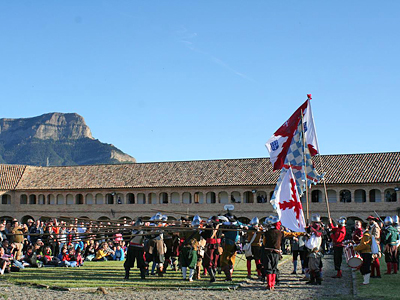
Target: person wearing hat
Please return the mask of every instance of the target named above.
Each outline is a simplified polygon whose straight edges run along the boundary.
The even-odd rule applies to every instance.
[[[379,248],[379,254],[374,254],[372,257],[371,269],[371,273],[370,277],[373,278],[381,278],[380,267],[380,263],[379,259],[381,256],[380,244],[381,236],[381,229],[377,222],[379,221],[378,218],[371,216],[370,215],[367,219],[368,223],[369,221],[368,228],[371,237],[374,236],[376,241]],[[375,276],[375,272],[376,270],[376,274]]]
[[[262,243],[261,242],[262,232],[259,226],[259,219],[255,216],[250,222],[248,231],[247,232],[247,237],[246,239],[249,244],[250,242],[251,252],[251,256],[246,256],[247,264],[247,278],[251,279],[251,263],[252,259],[254,259],[256,266],[258,277],[260,280],[262,276],[260,268],[261,262],[261,247]]]
[[[136,266],[140,269],[140,273],[141,279],[145,279],[146,271],[147,267],[144,258],[144,231],[139,227],[143,226],[142,218],[138,218],[134,225],[137,229],[132,229],[131,239],[127,251],[126,259],[124,263],[125,275],[124,280],[129,280],[130,269],[134,267],[135,259],[136,261]]]
[[[12,231],[11,231],[14,236],[13,237],[13,241],[16,247],[16,250],[15,259],[18,260],[22,257],[22,253],[24,238],[23,234],[27,232],[28,228],[25,223],[23,226],[19,224],[18,220],[14,219],[12,225]]]
[[[343,242],[345,238],[346,234],[346,221],[344,217],[342,217],[337,221],[338,225],[339,226],[334,226],[332,222],[332,219],[330,219],[330,226],[332,231],[331,236],[333,242],[334,258],[334,263],[335,269],[338,273],[334,276],[331,277],[334,278],[341,278],[342,276],[341,266],[344,246]]]
[[[218,265],[218,261],[220,254],[218,248],[221,242],[221,232],[219,229],[220,224],[218,216],[213,216],[209,221],[201,235],[206,241],[206,250],[204,258],[203,265],[206,269],[210,276],[210,283],[217,281],[215,277],[216,271]]]
[[[385,238],[385,248],[384,253],[385,257],[385,261],[387,265],[387,272],[384,274],[391,274],[391,271],[393,267],[393,270],[394,274],[397,274],[398,268],[398,249],[397,240],[399,240],[399,233],[396,228],[395,229],[392,225],[393,223],[393,219],[389,216],[385,218],[385,227],[386,231]]]
[[[371,273],[372,251],[371,252],[372,239],[371,235],[368,230],[367,228],[363,233],[360,243],[354,248],[354,250],[360,253],[363,260],[360,270],[360,271],[363,276],[364,282],[363,280],[363,285],[365,285],[369,284],[370,277]]]

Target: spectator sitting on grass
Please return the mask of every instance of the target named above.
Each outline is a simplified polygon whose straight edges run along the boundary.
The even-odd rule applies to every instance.
[[[52,255],[52,252],[50,246],[46,246],[44,249],[43,255],[41,261],[45,264],[43,265],[54,266],[58,266],[60,262],[60,259]]]
[[[23,262],[25,262],[31,267],[39,268],[43,266],[42,262],[38,261],[37,256],[34,250],[33,246],[28,246],[26,254],[23,259]]]
[[[111,254],[107,243],[102,243],[99,249],[96,253],[96,257],[92,260],[95,261],[106,261],[108,260],[108,256]]]
[[[78,267],[83,266],[84,260],[81,253],[82,252],[80,248],[78,247],[76,251],[76,257],[77,265]]]
[[[84,256],[86,261],[92,261],[95,257],[96,256],[95,245],[94,243],[90,243],[86,248]]]
[[[116,249],[113,256],[113,260],[118,261],[124,261],[125,257],[124,252],[120,245],[117,245]]]
[[[10,256],[5,254],[4,249],[3,247],[0,247],[0,274],[3,275],[4,273],[8,273],[10,272],[11,258]]]

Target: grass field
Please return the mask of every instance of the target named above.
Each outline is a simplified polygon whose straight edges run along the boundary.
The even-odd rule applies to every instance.
[[[85,262],[84,267],[74,268],[45,267],[43,268],[26,268],[16,273],[5,274],[3,278],[10,282],[20,284],[38,284],[42,285],[73,288],[96,287],[143,288],[182,288],[195,287],[226,288],[230,286],[234,286],[245,280],[247,275],[246,266],[246,261],[244,255],[239,255],[236,260],[235,269],[232,282],[223,282],[224,274],[217,275],[217,282],[209,285],[209,277],[205,276],[200,280],[196,280],[190,283],[182,280],[182,276],[180,272],[175,272],[168,270],[164,277],[153,276],[149,276],[144,280],[140,280],[139,270],[135,268],[131,270],[130,281],[123,281],[124,273],[123,262],[110,261],[104,262]],[[251,269],[255,270],[254,261]],[[257,273],[253,271],[254,276]]]
[[[380,259],[381,269],[381,274],[382,278],[370,278],[370,285],[362,285],[363,279],[362,275],[357,271],[357,283],[358,297],[361,299],[400,299],[400,272],[396,275],[383,275],[387,271],[386,264],[383,257]]]

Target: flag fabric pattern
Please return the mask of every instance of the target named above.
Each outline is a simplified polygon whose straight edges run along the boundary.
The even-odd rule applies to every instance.
[[[305,222],[303,210],[299,195],[297,191],[295,178],[291,168],[289,167],[286,172],[281,182],[277,187],[275,194],[274,204],[273,205],[276,209],[276,211],[283,226],[293,231],[298,232],[305,232]]]
[[[274,134],[266,143],[266,147],[270,154],[270,159],[274,170],[282,169],[283,166],[294,136],[300,122],[303,114],[305,129],[305,137],[312,157],[318,153],[318,146],[316,132],[312,113],[311,109],[310,100],[306,100],[291,116]]]
[[[271,204],[274,204],[274,199],[278,188],[289,169],[290,168],[296,181],[297,191],[301,198],[305,190],[306,186],[306,181],[309,186],[319,183],[324,176],[319,174],[314,167],[309,149],[307,146],[307,141],[305,147],[303,146],[303,142],[302,125],[300,120],[295,133],[293,137],[285,159],[284,164],[273,195],[271,199]],[[307,176],[307,181],[305,177],[305,176]]]

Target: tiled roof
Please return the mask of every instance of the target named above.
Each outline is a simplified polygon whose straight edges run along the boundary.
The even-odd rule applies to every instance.
[[[14,190],[20,180],[26,166],[18,165],[0,165],[0,190]]]
[[[142,163],[110,165],[71,166],[67,167],[37,167],[27,166],[21,179],[15,189],[20,190],[84,189],[122,188],[193,187],[220,186],[243,186],[274,185],[279,175],[279,171],[273,172],[268,158],[257,158],[253,159],[235,159],[149,163]],[[400,151],[390,153],[351,154],[341,155],[325,155],[321,157],[328,184],[400,183]],[[321,170],[319,158],[314,159],[317,170]],[[8,167],[12,170],[12,166],[3,165],[2,170]],[[6,185],[11,189],[13,185]]]

